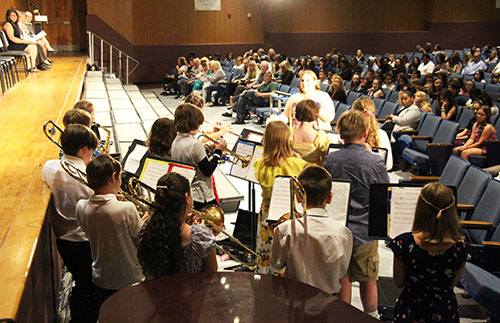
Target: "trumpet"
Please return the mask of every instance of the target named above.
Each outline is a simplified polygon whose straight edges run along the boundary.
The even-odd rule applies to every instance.
[[[247,261],[242,261],[217,243],[215,247],[220,251],[250,270],[255,272],[261,260],[260,256],[236,238],[228,233],[223,229],[224,223],[224,212],[219,206],[211,205],[202,209],[202,211],[192,210],[191,213],[192,216],[189,224],[193,223],[193,218],[202,219],[204,223],[212,232],[216,236],[222,233],[241,247],[247,252]],[[154,208],[152,200],[156,192],[155,189],[140,181],[139,179],[133,177],[129,179],[128,185],[129,190],[133,197],[138,201],[149,206],[152,210]],[[255,265],[252,261],[252,256],[255,257]],[[148,194],[141,194],[144,192]]]
[[[43,128],[44,133],[48,139],[58,146],[62,151],[63,149],[60,140],[61,136],[64,131],[61,127],[51,120],[49,120],[44,123]],[[111,131],[97,123],[92,124],[106,132],[106,138],[103,143],[101,140],[97,149],[100,154],[105,154],[109,153],[109,148],[112,143],[110,139],[111,139]]]
[[[226,160],[235,165],[239,162],[241,162],[241,168],[245,168],[249,166],[251,161],[251,156],[248,156],[244,157],[226,148],[223,152],[222,160]],[[219,142],[208,135],[204,132],[203,131],[199,137],[199,138],[202,137],[207,139],[213,143],[217,143]],[[209,151],[210,154],[213,154],[214,150],[215,150],[213,146],[208,144],[205,144],[205,149]]]
[[[61,166],[66,173],[74,179],[81,183],[81,184],[85,185],[89,187],[87,180],[87,174],[79,169],[75,166],[69,162],[65,160],[60,161]],[[152,207],[148,204],[138,199],[134,196],[120,189],[119,194],[122,195],[126,199],[134,204],[138,210],[141,215],[141,217],[147,213],[152,213]]]
[[[307,195],[305,190],[301,183],[300,183],[296,177],[292,176],[290,179],[290,212],[284,214],[271,226],[273,230],[279,225],[284,222],[290,219],[300,218],[306,216],[307,199]],[[295,207],[295,201],[296,197],[300,202],[303,209],[303,213],[298,212]]]

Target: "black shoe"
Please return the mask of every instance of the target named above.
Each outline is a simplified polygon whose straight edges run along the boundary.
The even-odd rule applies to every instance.
[[[256,124],[261,125],[265,124],[264,123],[264,119],[259,117],[258,122],[257,120]]]
[[[241,125],[246,124],[245,121],[241,120],[236,120],[232,122],[232,124],[237,125]]]
[[[50,70],[51,68],[45,64],[40,64],[37,68],[40,70]]]
[[[243,117],[244,117],[245,120],[249,120],[251,116],[250,113],[246,112],[245,112]]]
[[[165,91],[164,91],[159,95],[165,96],[169,95],[169,93]]]
[[[222,113],[222,116],[225,117],[232,117],[232,113],[228,111],[229,112]]]
[[[176,96],[175,99],[178,99],[182,96],[180,94]]]

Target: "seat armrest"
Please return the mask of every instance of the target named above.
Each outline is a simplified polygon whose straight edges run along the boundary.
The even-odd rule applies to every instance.
[[[429,141],[433,139],[432,138],[431,136],[411,136],[412,139],[417,140],[425,140]]]
[[[417,176],[413,175],[415,176],[410,176],[410,180],[416,182],[430,182],[437,181],[441,178],[438,176]]]
[[[500,242],[494,241],[484,241],[482,242],[484,246],[499,248],[500,248]]]
[[[474,210],[475,206],[476,205],[464,204],[457,204],[457,209],[460,211],[469,211]]]
[[[450,147],[454,146],[452,144],[444,143],[429,143],[426,145],[436,147]]]
[[[404,130],[398,130],[404,134],[414,134],[418,133],[418,131],[413,129],[408,129]]]
[[[493,228],[493,223],[491,222],[480,221],[464,220],[460,220],[460,224],[462,225],[462,228],[481,229],[489,229]]]

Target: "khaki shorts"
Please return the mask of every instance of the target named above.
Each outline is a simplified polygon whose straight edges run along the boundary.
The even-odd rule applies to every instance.
[[[372,243],[366,244],[357,244],[353,246],[353,250],[350,262],[347,273],[348,278],[351,282],[356,281],[360,282],[369,281],[373,281],[378,279],[379,264],[378,245],[378,241],[373,241]]]

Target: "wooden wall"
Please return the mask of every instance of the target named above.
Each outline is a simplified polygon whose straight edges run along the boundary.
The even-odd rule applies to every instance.
[[[496,9],[495,4],[495,0],[468,1],[464,0],[434,0],[433,5],[431,22],[485,22],[500,21],[500,9]]]
[[[108,0],[104,1],[100,0],[87,0],[87,11],[88,15],[95,15],[133,44],[133,32],[134,28],[133,11],[133,0]]]
[[[1,0],[0,3],[0,21],[5,21],[5,15],[6,11],[10,8],[14,8],[20,10],[26,10],[27,2],[26,0]]]

